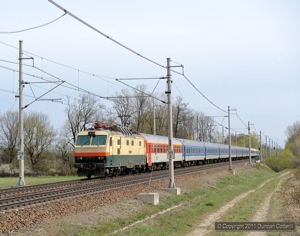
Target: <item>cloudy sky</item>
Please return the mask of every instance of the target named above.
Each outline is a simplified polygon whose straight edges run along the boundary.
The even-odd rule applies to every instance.
[[[286,139],[285,129],[300,118],[299,100],[300,74],[300,0],[189,0],[185,1],[173,0],[158,1],[118,0],[103,1],[95,0],[78,1],[66,0],[55,0],[56,3],[108,36],[148,59],[140,57],[84,25],[69,15],[42,27],[22,32],[15,32],[45,24],[63,15],[63,11],[47,0],[10,0],[1,4],[0,25],[0,115],[9,110],[18,110],[18,100],[14,97],[18,92],[18,48],[19,40],[23,40],[24,57],[34,57],[34,60],[28,59],[24,60],[24,82],[41,82],[42,80],[31,76],[43,77],[53,81],[60,79],[74,85],[105,97],[113,96],[125,86],[115,81],[115,78],[143,78],[162,77],[166,75],[166,69],[158,65],[166,66],[167,58],[171,58],[173,65],[184,64],[184,73],[188,80],[179,74],[173,73],[173,98],[179,96],[195,110],[204,112],[207,116],[224,116],[228,106],[237,110],[238,117],[232,114],[231,126],[237,133],[246,133],[245,125],[250,121],[252,131],[262,132],[264,140],[266,135],[283,147]],[[55,127],[59,128],[66,119],[64,114],[65,104],[54,102],[39,101],[30,105],[25,111],[34,111],[46,113]],[[24,88],[24,105],[30,104],[34,96],[38,97],[49,89],[53,88],[54,84],[31,83]],[[60,98],[65,99],[65,94],[75,98],[80,92],[60,86],[43,98]],[[146,84],[149,91],[153,90],[157,81],[153,80],[137,80],[126,82],[132,86],[139,84]],[[156,88],[156,93],[163,93],[166,87],[163,80]],[[216,121],[227,126],[227,121],[216,117]],[[103,100],[107,107],[112,106],[111,102]],[[205,95],[212,103],[208,102],[199,92]],[[180,68],[173,69],[182,72]]]

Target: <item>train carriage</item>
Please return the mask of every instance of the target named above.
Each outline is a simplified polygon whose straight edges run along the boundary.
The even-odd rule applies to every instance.
[[[192,140],[183,139],[179,139],[183,146],[182,147],[183,156],[185,163],[186,166],[197,164],[204,163],[205,159],[205,154],[206,156],[205,150],[205,146],[203,142]]]
[[[229,147],[228,145],[220,144],[219,144],[220,160],[228,160],[229,156]]]
[[[234,146],[232,149],[232,158],[234,159],[238,159],[249,158],[249,149],[247,148]]]
[[[206,159],[209,160],[213,160],[218,159],[216,160],[220,159],[220,153],[219,146],[218,144],[208,143],[203,144],[205,145],[206,151]]]
[[[163,169],[168,167],[169,160],[168,157],[168,137],[162,136],[157,135],[145,134],[142,133],[141,135],[146,141],[147,163],[148,167],[152,169],[156,169],[160,168]],[[176,166],[181,165],[183,160],[182,151],[182,146],[181,142],[177,139],[173,137],[172,144],[173,142],[174,160],[173,158],[175,167]]]

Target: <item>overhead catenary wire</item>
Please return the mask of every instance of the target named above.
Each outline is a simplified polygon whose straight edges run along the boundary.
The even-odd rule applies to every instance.
[[[47,0],[51,3],[63,11],[67,14],[81,23],[85,25],[103,36],[117,44],[122,47],[140,57],[160,67],[165,68],[167,67],[165,66],[164,66],[157,62],[143,55],[128,47],[116,40],[112,38],[108,35],[99,30],[86,22],[72,13],[67,10],[58,4],[51,0]]]
[[[151,78],[119,78],[117,79],[121,81],[122,80],[155,80],[162,79],[166,79],[166,77],[155,77],[157,78],[153,77]]]
[[[77,91],[80,91],[94,96],[99,98],[111,101],[111,100],[121,98],[121,96],[101,96],[85,89],[81,88],[78,86],[63,80],[39,68],[35,66],[31,65],[26,65],[26,66],[35,68],[36,69],[60,81],[52,81],[43,77],[32,74],[26,73],[27,72],[22,72],[22,74],[35,78],[40,79],[45,81],[47,82],[39,82],[42,83],[57,83],[64,82],[64,84],[59,84],[63,87]],[[14,72],[19,72],[18,70],[14,69],[4,66],[0,65],[0,68],[2,68],[13,71]],[[144,97],[142,96],[128,96],[133,98],[140,97]],[[166,102],[154,97],[156,99],[164,103]],[[146,93],[147,97],[153,97]],[[128,85],[127,85],[124,83],[126,86],[130,86]],[[11,92],[9,91],[4,91],[7,92]],[[63,96],[66,96],[64,93]],[[143,91],[137,90],[141,92]],[[37,82],[32,82],[35,83]]]
[[[78,73],[82,73],[102,80],[113,85],[117,85],[117,86],[121,83],[115,83],[113,82],[117,79],[116,78],[100,75],[98,75],[94,73],[92,73],[67,65],[64,64],[38,55],[34,53],[30,52],[24,50],[23,53],[24,55],[37,57],[41,59],[52,63],[75,71]],[[117,78],[120,80],[128,80],[147,79],[160,79],[158,82],[158,84],[161,79],[165,79],[167,77],[158,77],[154,78]],[[12,48],[18,50],[18,48],[9,44],[5,43],[0,41],[0,43],[4,45]],[[13,62],[1,59],[3,60],[0,60],[1,61],[14,64],[18,64],[17,62]],[[157,83],[154,89],[152,93],[154,92],[157,86]],[[26,64],[23,65],[26,66]],[[32,65],[27,65],[30,66]],[[112,97],[115,98],[117,97]]]
[[[117,85],[117,84],[107,80],[107,79],[111,80],[115,80],[115,78],[101,75],[98,75],[94,73],[88,72],[77,68],[71,67],[73,66],[66,65],[60,62],[57,62],[53,60],[43,57],[31,52],[24,50],[23,49],[23,54],[28,56],[32,56],[40,58],[42,60],[44,60],[60,66],[67,68],[71,70],[74,70],[81,73],[86,74],[90,76],[98,78],[110,83]],[[0,44],[2,44],[8,47],[10,47],[16,50],[20,50],[18,48],[7,43],[0,41]],[[18,64],[17,62],[11,62],[7,61],[7,62],[11,63]],[[1,60],[5,62],[6,60]]]
[[[10,34],[19,33],[27,31],[36,29],[44,27],[50,24],[55,22],[56,21],[60,19],[66,15],[66,13],[64,13],[64,14],[55,19],[50,21],[51,22],[44,23],[44,24],[32,27],[20,30],[8,31],[0,31],[0,34]]]
[[[118,79],[115,80],[117,81],[128,87],[132,88],[132,89],[142,93],[143,95],[144,93],[147,97],[151,97],[165,104],[167,103],[167,102],[155,97],[152,95],[154,91],[153,90],[152,94],[149,94],[142,91],[136,88],[132,87],[132,86],[127,84],[123,82]]]
[[[224,112],[226,113],[228,112],[218,106],[214,103],[197,88],[184,74],[184,71],[182,72],[181,73],[173,70],[172,71],[178,74],[183,76],[193,87],[196,91],[215,107]],[[50,60],[32,53],[24,52],[27,53],[30,55],[36,56],[42,59],[44,59],[48,61],[65,67],[71,69],[93,76],[95,76],[98,78],[103,79],[103,76],[98,76],[92,73],[82,71],[73,67],[65,65],[61,63],[56,62],[52,60]],[[106,78],[113,79],[119,82],[121,82],[120,80],[132,80],[135,78],[123,78],[125,79],[120,78],[118,79],[106,77]],[[1,43],[7,46],[17,49],[16,47],[12,46],[2,42],[0,42]],[[177,64],[181,67],[183,68],[183,65],[177,62],[173,61],[171,61]],[[125,85],[134,89],[134,88],[124,83],[123,84]],[[106,82],[110,82],[111,84],[111,80]],[[156,87],[155,87],[153,91],[154,91]],[[161,101],[160,99],[157,100]],[[165,77],[160,77],[163,78]],[[182,94],[181,96],[183,97]]]
[[[152,96],[160,80],[166,78],[164,77],[159,77],[157,78],[120,78],[118,79],[120,83],[120,80],[127,80],[147,79],[159,79],[158,83],[156,85],[151,94],[151,97],[154,97]],[[92,94],[94,94],[90,92],[70,83],[66,83],[70,85],[70,86],[63,85],[63,87],[70,88],[68,89],[73,89],[79,91],[79,90],[86,93]],[[82,71],[69,66],[46,59],[46,60],[48,60],[53,63],[60,64],[58,65],[64,66],[68,68],[94,76],[94,74]],[[109,96],[105,97],[97,95],[94,96],[108,100],[120,98],[117,96]],[[1,58],[1,61],[9,63],[17,64],[17,63],[6,60],[2,60]],[[44,79],[45,78],[33,75],[31,75],[27,74],[27,75],[42,79]],[[236,112],[236,114],[237,116],[242,123],[246,126],[244,122],[242,120],[238,115]],[[46,73],[46,74],[48,73],[34,66],[32,67],[36,68],[36,69]],[[123,83],[125,86],[130,87],[133,89],[136,89],[131,86],[124,83]],[[196,86],[193,85],[195,89],[201,93],[196,87]],[[166,102],[159,99],[156,100],[158,100],[164,103]],[[18,72],[17,70],[11,69],[14,72]],[[35,55],[33,56],[37,56],[43,59],[45,59],[45,58]],[[4,43],[2,43],[8,46],[11,46]],[[149,94],[146,94],[146,96],[149,96]],[[32,66],[30,65],[25,65],[28,66]],[[56,77],[56,79],[60,79],[58,78]],[[134,96],[132,97],[136,97],[138,96]],[[28,53],[31,54],[32,56],[32,53]],[[53,75],[50,76],[54,77]],[[203,97],[207,98],[206,96]],[[203,94],[204,93],[200,94],[203,95]]]
[[[49,24],[57,20],[67,14],[69,15],[80,22],[84,24],[95,31],[99,33],[108,39],[109,39],[120,46],[141,57],[163,68],[165,68],[167,67],[160,64],[142,55],[114,39],[107,35],[102,32],[84,21],[78,17],[71,13],[54,2],[55,1],[48,0],[49,2],[53,4],[57,7],[64,11],[64,14],[58,18],[53,21],[46,23],[48,24],[43,24],[45,25]],[[178,74],[182,74],[187,80],[196,90],[203,97],[214,106],[220,110],[226,113],[228,112],[218,106],[205,96],[197,87],[193,85],[189,79],[183,74],[185,73],[181,73],[174,71],[174,72]],[[238,115],[236,114],[242,123],[246,126],[244,122],[240,119]],[[174,61],[173,61],[173,62],[177,63]]]
[[[227,111],[223,109],[218,106],[213,102],[198,89],[187,77],[186,75],[182,74],[182,75],[190,84],[196,91],[210,103],[215,107],[221,111],[225,113],[227,113]]]
[[[246,125],[244,121],[243,123],[243,121],[239,116],[237,112],[235,113],[237,114],[235,114],[243,125],[246,127],[248,127],[247,123]]]

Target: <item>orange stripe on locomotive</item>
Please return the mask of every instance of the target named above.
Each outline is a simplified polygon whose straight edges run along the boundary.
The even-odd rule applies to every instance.
[[[91,157],[104,156],[108,156],[111,154],[108,152],[77,152],[73,154],[75,155],[73,156],[78,157]]]

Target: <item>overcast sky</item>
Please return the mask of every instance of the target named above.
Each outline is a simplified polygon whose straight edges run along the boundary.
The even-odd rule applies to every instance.
[[[250,122],[252,131],[262,131],[264,143],[266,135],[283,147],[286,139],[285,129],[300,118],[299,100],[300,70],[300,0],[190,0],[185,1],[173,0],[164,0],[140,1],[136,0],[120,1],[112,0],[108,1],[90,0],[81,1],[67,0],[55,0],[56,3],[102,32],[145,57],[155,62],[153,63],[136,55],[89,28],[68,15],[47,26],[19,33],[6,33],[30,28],[44,24],[57,18],[64,13],[47,0],[12,0],[1,3],[0,26],[0,115],[9,110],[18,110],[18,100],[14,97],[18,92],[18,65],[6,61],[18,63],[18,41],[23,40],[23,50],[34,54],[34,65],[58,78],[102,96],[113,96],[124,87],[113,78],[138,78],[161,77],[166,75],[166,70],[156,64],[166,66],[167,58],[172,58],[172,65],[184,64],[184,73],[191,83],[217,106],[223,110],[227,110],[228,106],[236,110],[243,123],[236,116],[232,115],[231,126],[236,133],[247,133],[244,124]],[[195,110],[204,112],[207,116],[222,116],[227,115],[214,106],[200,95],[196,90],[183,76],[173,73],[173,98],[179,96]],[[59,128],[67,118],[64,114],[65,105],[53,102],[34,102],[25,111],[34,111],[46,113],[55,127]],[[24,92],[25,96],[24,105],[32,102],[32,96],[38,96],[46,92],[44,84],[25,85]],[[43,98],[62,98],[66,95],[76,97],[79,93],[61,86]],[[153,90],[157,81],[151,80],[128,81],[129,85],[146,84],[149,91]],[[42,77],[55,78],[31,67],[24,66],[24,72]],[[163,80],[156,89],[156,93],[163,93],[166,86]],[[24,74],[24,81],[42,81]],[[215,117],[216,121],[227,126],[227,120]],[[25,64],[32,65],[33,60],[23,60]],[[56,64],[51,61],[72,67],[72,69]],[[108,106],[112,106],[111,102],[103,101]],[[54,84],[47,84],[47,88],[52,88]],[[13,68],[15,72],[6,68]],[[91,74],[100,75],[96,77]]]

